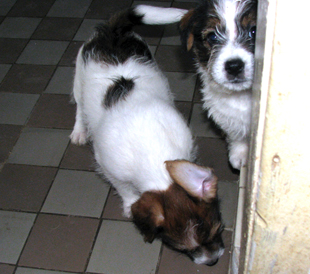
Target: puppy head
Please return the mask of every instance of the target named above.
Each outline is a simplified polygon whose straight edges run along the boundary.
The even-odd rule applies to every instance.
[[[183,16],[179,26],[181,35],[181,40],[188,50],[193,49],[199,66],[199,72],[208,79],[217,83],[225,88],[226,92],[246,90],[250,88],[253,82],[254,66],[254,54],[256,23],[256,18],[257,0],[208,0],[203,3]]]
[[[164,243],[172,248],[188,255],[195,263],[211,265],[215,264],[224,251],[224,246],[221,235],[223,228],[221,221],[217,196],[217,179],[213,174],[211,169],[202,167],[186,161],[166,161],[166,167],[170,175],[174,182],[166,191],[151,191],[143,193],[141,197],[132,207],[133,220],[135,224],[144,236],[145,241],[151,242],[156,238],[162,239]]]

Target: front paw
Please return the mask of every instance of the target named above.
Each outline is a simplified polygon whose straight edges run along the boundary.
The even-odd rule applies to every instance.
[[[230,144],[229,156],[229,160],[233,168],[240,170],[242,166],[243,166],[247,163],[248,151],[248,145],[245,143],[237,142],[239,143],[234,143]]]
[[[74,129],[70,136],[71,142],[74,144],[78,145],[82,145],[86,144],[87,140],[87,136],[86,132],[82,131],[79,131]]]

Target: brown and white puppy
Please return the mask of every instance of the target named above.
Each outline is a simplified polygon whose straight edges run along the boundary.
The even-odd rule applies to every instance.
[[[203,167],[193,164],[195,148],[192,135],[185,120],[175,107],[167,80],[156,64],[145,41],[131,30],[132,26],[143,22],[143,16],[136,13],[135,9],[129,9],[113,17],[108,23],[99,25],[91,39],[82,46],[77,57],[73,93],[77,106],[76,120],[70,140],[76,144],[84,144],[88,140],[92,141],[95,157],[99,167],[98,169],[117,190],[122,199],[124,215],[131,218],[149,243],[156,238],[161,239],[170,246],[189,255],[196,263],[213,265],[223,253],[224,249],[221,235],[222,227],[217,195],[217,179],[210,168]],[[165,19],[161,16],[157,21]],[[176,18],[180,15],[177,11]]]
[[[179,25],[181,35],[181,39],[187,50],[193,50],[195,55],[197,70],[201,77],[203,86],[201,90],[204,102],[203,107],[208,110],[208,114],[221,128],[226,133],[229,146],[229,159],[231,164],[234,168],[239,169],[246,163],[248,151],[248,142],[250,130],[252,99],[251,88],[253,83],[254,65],[254,56],[257,0],[202,0],[197,7],[187,12],[182,18]],[[165,14],[164,8],[155,10],[150,7],[138,6],[137,9],[140,13],[160,17],[161,13]],[[153,24],[151,20],[145,23]]]

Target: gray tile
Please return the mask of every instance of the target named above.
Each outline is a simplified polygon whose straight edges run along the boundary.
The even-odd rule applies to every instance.
[[[178,24],[176,23],[177,24],[172,24],[165,26],[165,28],[163,36],[160,43],[162,45],[181,45],[181,43],[180,36],[178,28]]]
[[[58,67],[55,73],[45,91],[45,93],[62,94],[71,94],[72,90],[74,73],[75,70],[74,67]]]
[[[93,33],[94,32],[94,28],[97,24],[105,22],[103,21],[105,20],[89,19],[85,19],[81,25],[75,36],[73,40],[76,41],[84,41],[88,40]]]
[[[0,26],[0,37],[5,38],[30,38],[33,33],[39,24],[41,20],[41,18],[37,18],[17,17],[7,17],[5,19]]]
[[[39,97],[39,95],[33,94],[27,94],[5,93],[0,93],[0,123],[5,124],[24,125],[26,122],[33,108]]]
[[[219,181],[218,184],[218,194],[220,201],[220,206],[222,217],[224,223],[226,228],[234,228],[238,198],[238,184],[237,182],[225,181]]]
[[[39,269],[29,268],[22,267],[18,267],[15,273],[16,274],[69,274],[68,272],[56,271]],[[70,272],[70,274],[78,274],[76,273]]]
[[[54,17],[75,17],[80,18],[84,17],[84,16],[87,11],[92,0],[78,0],[80,1],[72,0],[56,0],[54,4],[51,8],[47,15],[47,16]]]
[[[197,77],[197,75],[193,73],[171,72],[165,72],[165,74],[168,78],[171,90],[175,97],[175,100],[180,101],[191,101],[193,98]]]
[[[13,6],[15,4],[16,0],[1,0],[0,3],[0,16],[3,16],[7,14]]]
[[[50,65],[56,65],[59,61],[70,42],[58,41],[47,41],[35,40],[31,40],[21,54],[16,63],[23,64],[27,64]]]
[[[170,1],[166,2],[162,1],[164,2],[154,1],[133,1],[133,2],[132,6],[139,5],[148,5],[152,6],[165,7],[169,7],[171,6],[171,2]]]
[[[71,132],[70,130],[58,130],[54,129],[34,128],[25,128],[21,134],[8,160],[9,163],[14,163],[35,165],[46,166],[58,166],[60,161],[67,146],[69,141],[69,137],[68,137]]]
[[[11,67],[11,65],[7,64],[0,64],[0,84],[4,78]]]
[[[162,242],[155,240],[152,244],[144,243],[143,238],[138,232],[131,222],[115,221],[103,220],[94,248],[87,270],[87,271],[97,273],[129,274],[140,273],[155,273]]]
[[[55,213],[73,215],[95,217],[99,218],[101,214],[109,192],[110,186],[106,184],[93,172],[66,170],[59,170],[51,189],[42,208],[42,212],[51,213]]]
[[[194,105],[190,123],[190,127],[194,136],[204,137],[213,138],[219,138],[223,137],[219,134],[219,130],[214,127],[214,123],[208,119],[206,115],[203,111],[202,108],[202,104],[198,103]]]
[[[34,214],[24,213],[18,212],[0,211],[0,261],[4,263],[8,263],[15,264],[18,259],[27,237],[32,226],[36,215]]]

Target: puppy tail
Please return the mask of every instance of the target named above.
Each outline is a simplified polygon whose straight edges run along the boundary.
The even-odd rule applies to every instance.
[[[187,10],[175,8],[169,8],[157,7],[145,5],[137,5],[137,6],[133,8],[133,12],[138,16],[140,16],[142,25],[143,24],[152,25],[161,25],[174,23],[179,22],[184,15],[188,12]]]

